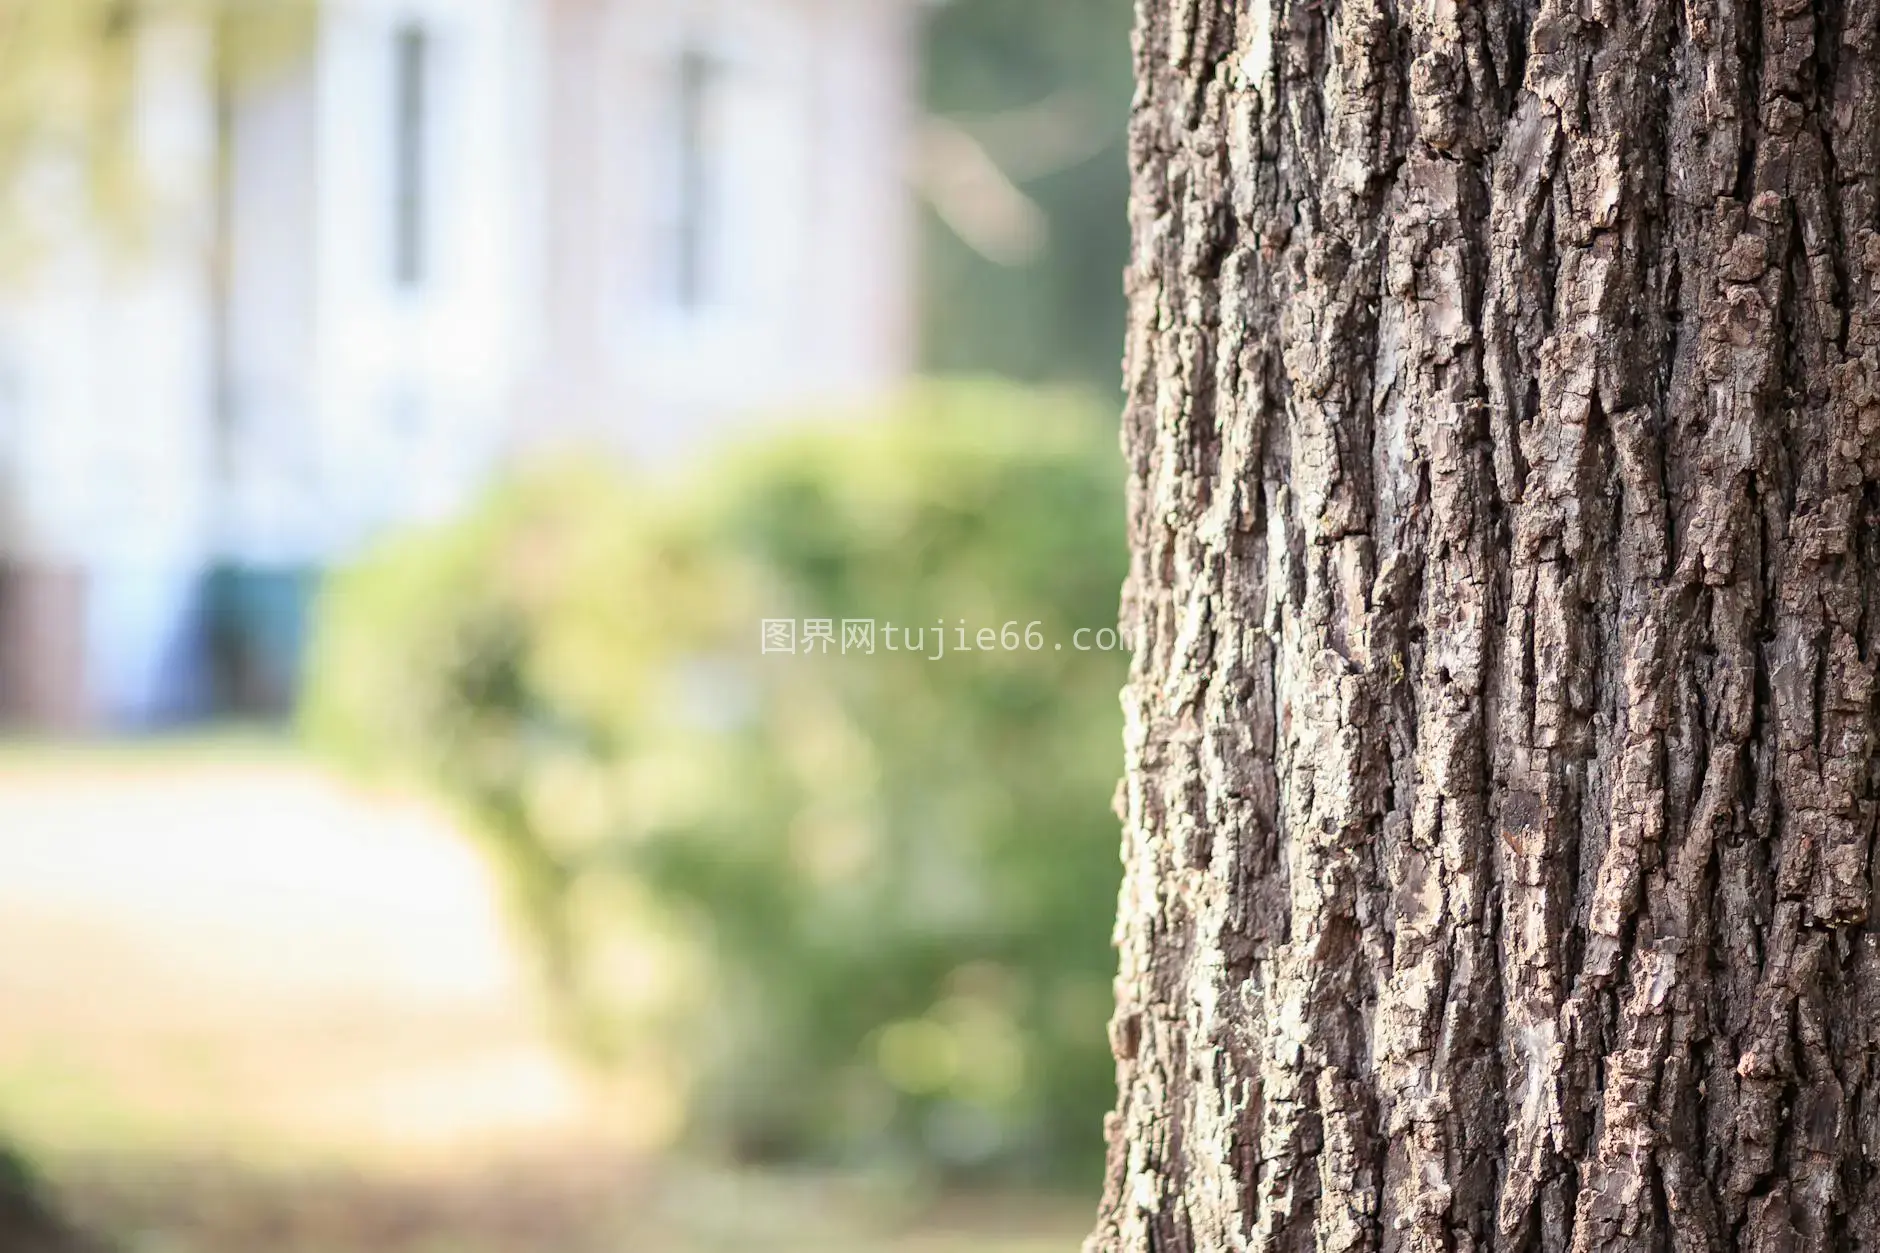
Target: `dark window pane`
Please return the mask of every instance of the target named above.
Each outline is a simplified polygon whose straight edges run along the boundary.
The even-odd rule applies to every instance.
[[[424,281],[426,266],[427,101],[430,51],[428,33],[419,25],[405,25],[397,30],[394,43],[395,59],[393,209],[393,276],[399,285],[413,288]]]
[[[695,309],[706,303],[708,292],[707,253],[714,189],[711,185],[710,142],[710,109],[717,69],[711,59],[696,49],[687,49],[680,58],[678,92],[678,168],[677,173],[678,211],[675,264],[675,297],[681,309]]]

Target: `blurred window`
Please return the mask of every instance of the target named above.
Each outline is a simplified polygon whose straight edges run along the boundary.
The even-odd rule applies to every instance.
[[[393,34],[394,77],[393,194],[393,276],[399,287],[414,288],[424,282],[426,267],[428,110],[432,53],[429,33],[418,23],[400,25]]]
[[[676,109],[677,168],[676,172],[677,216],[673,246],[675,299],[681,310],[694,311],[711,303],[713,283],[710,264],[712,232],[716,226],[716,181],[713,160],[716,138],[719,88],[725,71],[722,64],[697,47],[687,47],[679,58]]]

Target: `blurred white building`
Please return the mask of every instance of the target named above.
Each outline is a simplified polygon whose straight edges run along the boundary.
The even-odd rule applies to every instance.
[[[902,178],[914,85],[914,0],[324,0],[314,40],[292,67],[231,94],[216,91],[202,32],[178,25],[143,37],[134,131],[151,183],[144,244],[128,252],[101,239],[52,165],[23,195],[49,243],[24,285],[0,291],[0,705],[14,721],[70,727],[143,725],[284,698],[317,573],[392,528],[450,516],[510,457],[542,442],[586,441],[641,459],[675,457],[746,419],[875,390],[901,376],[911,361],[911,214]]]

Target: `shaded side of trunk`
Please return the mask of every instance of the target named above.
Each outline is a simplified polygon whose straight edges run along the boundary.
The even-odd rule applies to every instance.
[[[1880,950],[1873,924],[1880,535],[1880,0],[1139,0],[1128,414],[1133,566],[1123,616],[1139,651],[1126,694],[1125,870],[1115,1043],[1120,1091],[1096,1251],[1880,1249]]]

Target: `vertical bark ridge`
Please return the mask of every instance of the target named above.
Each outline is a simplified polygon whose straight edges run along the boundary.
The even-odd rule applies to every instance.
[[[1179,1177],[1222,1202],[1139,1209],[1118,1225],[1118,1238],[1137,1247],[1173,1250],[1227,1246],[1226,1216],[1254,1208],[1256,1193],[1285,1191],[1260,1177],[1261,1105],[1258,1062],[1264,1030],[1260,1000],[1248,987],[1251,954],[1271,913],[1257,899],[1285,888],[1274,820],[1273,723],[1234,717],[1235,709],[1273,704],[1273,654],[1266,632],[1268,483],[1287,455],[1265,438],[1271,374],[1263,346],[1245,333],[1273,313],[1244,278],[1250,257],[1232,246],[1255,216],[1242,201],[1272,177],[1249,161],[1230,166],[1223,68],[1238,36],[1231,16],[1199,3],[1180,7],[1139,29],[1135,56],[1147,82],[1167,72],[1182,85],[1139,109],[1131,140],[1133,161],[1158,170],[1166,192],[1134,213],[1138,257],[1128,280],[1135,291],[1153,285],[1164,294],[1153,303],[1137,299],[1126,375],[1133,400],[1124,445],[1143,490],[1132,503],[1133,564],[1125,612],[1140,653],[1125,725],[1130,756],[1162,766],[1155,775],[1134,774],[1118,798],[1129,830],[1157,833],[1125,847],[1124,908],[1152,920],[1140,929],[1118,928],[1122,978],[1137,994],[1120,999],[1111,1037],[1119,1057],[1140,1058],[1145,1092],[1112,1116],[1112,1173]],[[1310,1147],[1295,1136],[1285,1147],[1295,1155]]]
[[[1489,267],[1484,231],[1489,209],[1490,154],[1505,125],[1506,92],[1493,67],[1510,61],[1507,46],[1489,42],[1492,27],[1449,4],[1421,3],[1402,10],[1410,60],[1408,121],[1400,170],[1388,207],[1378,369],[1390,382],[1376,394],[1385,436],[1377,441],[1382,565],[1371,599],[1373,612],[1398,626],[1369,661],[1381,672],[1415,749],[1403,764],[1402,800],[1381,825],[1390,897],[1382,924],[1392,938],[1389,976],[1379,994],[1374,1060],[1390,1153],[1380,1217],[1385,1247],[1432,1252],[1450,1247],[1452,1232],[1481,1242],[1493,1225],[1503,1079],[1497,1046],[1499,977],[1491,911],[1492,850],[1486,801],[1488,649],[1497,583],[1489,555],[1496,541],[1496,482],[1488,440],[1482,347],[1475,333]]]

